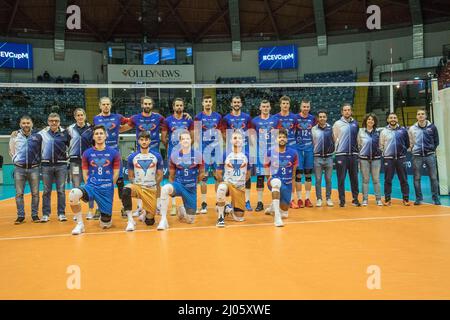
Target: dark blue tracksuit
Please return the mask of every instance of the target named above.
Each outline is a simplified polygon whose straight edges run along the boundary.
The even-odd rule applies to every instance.
[[[353,200],[357,200],[359,192],[358,183],[358,150],[357,137],[359,129],[358,122],[351,117],[348,122],[343,116],[342,118],[334,123],[333,128],[333,135],[335,139],[336,148],[335,152],[336,166],[338,185],[339,199],[341,203],[345,203],[345,178],[348,170],[351,184],[351,189]]]
[[[391,200],[392,186],[392,181],[395,173],[396,173],[400,182],[403,200],[409,200],[409,187],[407,179],[406,160],[407,149],[408,149],[410,143],[407,129],[398,125],[394,128],[388,126],[383,129],[380,135],[380,148],[383,152],[385,175],[384,190],[386,202]]]

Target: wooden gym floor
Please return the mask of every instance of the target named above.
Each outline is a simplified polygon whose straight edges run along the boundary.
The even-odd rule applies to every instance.
[[[391,207],[376,207],[372,197],[369,207],[357,208],[348,205],[345,209],[337,206],[337,192],[333,191],[334,208],[291,209],[284,228],[274,228],[272,217],[253,212],[246,213],[246,221],[242,223],[227,221],[226,229],[215,228],[216,215],[212,205],[215,201],[213,185],[209,185],[208,200],[210,207],[208,214],[198,216],[195,225],[180,224],[175,217],[169,217],[170,229],[162,232],[138,222],[137,231],[130,233],[124,231],[126,220],[121,219],[119,201],[115,201],[112,230],[100,230],[97,221],[85,221],[86,233],[81,236],[71,236],[73,225],[72,214],[68,214],[69,221],[61,224],[53,213],[48,224],[34,224],[30,222],[29,211],[30,196],[26,195],[27,221],[15,227],[16,212],[14,199],[0,200],[0,299],[450,299],[450,207],[426,205],[406,207],[396,200]],[[368,289],[369,266],[379,266],[380,289]],[[79,266],[79,289],[69,289],[66,282],[74,277],[69,266]],[[266,190],[264,195],[265,205],[270,203],[270,193]],[[256,192],[252,197],[252,205],[256,204]]]

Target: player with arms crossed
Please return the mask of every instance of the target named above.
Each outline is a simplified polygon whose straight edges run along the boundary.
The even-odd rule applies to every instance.
[[[295,148],[297,131],[298,123],[298,118],[297,114],[290,112],[290,98],[287,96],[283,96],[279,99],[280,107],[280,112],[274,116],[278,121],[278,128],[280,129],[282,128],[286,130],[288,135],[287,140],[287,146],[290,147]],[[292,198],[290,206],[292,208],[297,209],[298,207],[294,200],[293,200],[296,195],[292,194]]]
[[[94,117],[93,120],[94,125],[103,125],[107,131],[106,145],[115,149],[120,153],[119,146],[119,133],[129,130],[127,126],[128,121],[130,120],[119,114],[111,113],[112,103],[110,97],[103,97],[100,99],[99,106],[101,111],[100,114]],[[124,182],[122,168],[122,162],[120,162],[120,168],[119,177],[117,181],[118,192],[119,198],[122,198],[122,191],[124,186]],[[99,218],[99,213],[98,210],[94,216],[94,220]],[[122,207],[122,217],[125,218],[127,217]]]
[[[284,129],[280,129],[277,138],[277,147],[273,150],[269,159],[266,163],[266,166],[270,168],[270,173],[271,175],[268,181],[268,187],[272,194],[272,203],[270,207],[266,209],[265,214],[274,214],[274,226],[281,227],[284,225],[282,219],[288,217],[288,211],[290,204],[295,171],[298,164],[298,156],[296,150],[293,148],[287,147],[288,135],[287,131]]]
[[[245,207],[245,189],[246,181],[250,178],[251,172],[251,166],[248,157],[243,151],[244,138],[242,133],[240,130],[236,130],[231,136],[232,151],[225,157],[225,160],[218,170],[217,173],[221,178],[223,174],[223,181],[219,184],[216,195],[217,204],[218,218],[216,226],[221,227],[225,226],[224,218],[226,214],[231,214],[234,220],[240,222],[244,221]],[[226,198],[229,194],[231,197],[231,203],[232,207],[225,206]]]
[[[241,111],[242,107],[242,100],[240,96],[234,96],[231,101],[231,112],[223,117],[221,125],[222,135],[228,139],[230,138],[226,134],[226,130],[240,130],[244,138],[243,142],[244,151],[249,157],[250,151],[250,140],[247,133],[248,129],[252,128],[251,117],[250,115],[246,113]],[[251,177],[251,172],[245,184],[245,204],[247,212],[253,210],[250,204]]]
[[[143,207],[142,221],[149,226],[153,225],[155,221],[154,217],[156,212],[156,199],[157,191],[156,187],[161,183],[163,175],[163,160],[160,153],[150,149],[151,141],[150,133],[147,131],[142,131],[139,135],[138,142],[140,151],[133,152],[128,158],[128,175],[131,182],[125,186],[122,195],[122,202],[128,217],[128,221],[126,231],[135,231],[135,225],[132,213],[132,197],[142,201]]]
[[[183,205],[177,208],[178,217],[181,222],[189,223],[193,223],[197,207],[197,183],[203,179],[204,175],[204,163],[203,165],[201,154],[195,152],[191,145],[192,143],[190,131],[186,130],[180,136],[180,143],[174,150],[169,161],[169,183],[165,184],[161,189],[161,219],[157,229],[164,230],[169,227],[167,215],[169,200],[169,196],[174,198],[178,196],[182,197]]]
[[[213,102],[211,96],[205,95],[202,100],[203,111],[195,116],[194,120],[200,122],[202,135],[201,146],[202,155],[205,166],[205,176],[200,183],[201,189],[201,204],[200,213],[205,214],[207,213],[207,205],[206,201],[207,187],[207,179],[211,173],[215,179],[215,183],[216,191],[219,181],[216,174],[217,166],[216,156],[222,160],[222,155],[216,153],[217,149],[222,147],[222,135],[219,129],[222,117],[219,113],[212,111]]]
[[[131,130],[129,129],[135,128],[136,135],[137,151],[139,151],[140,146],[138,143],[140,132],[148,132],[150,135],[150,151],[153,152],[160,153],[160,129],[164,122],[165,118],[158,113],[152,111],[154,107],[154,101],[151,97],[143,96],[140,101],[141,103],[141,108],[142,112],[138,114],[132,115],[129,119],[128,123],[123,126],[120,132]],[[137,199],[137,210],[133,214],[133,216],[139,216],[142,210],[142,199]],[[160,187],[158,183],[157,188],[157,203],[159,204]]]
[[[72,235],[79,235],[85,231],[82,215],[80,200],[87,202],[93,199],[97,204],[100,213],[100,226],[105,229],[110,228],[112,224],[111,220],[114,194],[114,187],[119,177],[120,164],[121,160],[120,153],[115,149],[106,145],[107,132],[104,126],[94,126],[93,131],[94,147],[89,148],[83,153],[82,160],[82,167],[83,177],[86,182],[84,186],[72,189],[69,194],[69,201],[72,211],[77,217],[77,222],[76,226],[72,231]]]
[[[256,164],[257,186],[257,206],[255,210],[257,212],[264,210],[263,201],[262,203],[265,176],[269,176],[269,172],[266,172],[266,168],[264,162],[265,159],[270,156],[272,133],[277,128],[278,122],[275,117],[270,115],[271,106],[269,100],[262,100],[260,103],[260,107],[261,115],[252,119],[252,126],[255,128],[257,136],[257,160]]]
[[[191,140],[193,140],[193,129],[194,123],[191,117],[186,116],[184,112],[184,100],[181,98],[175,98],[172,104],[174,113],[170,116],[165,119],[162,127],[161,138],[162,141],[166,147],[167,153],[167,160],[169,164],[172,152],[178,144],[180,139],[180,134],[188,130],[191,135]],[[175,198],[172,198],[172,210],[171,215],[176,215]]]
[[[297,195],[297,205],[299,208],[308,207],[313,207],[313,206],[310,200],[310,196],[312,184],[312,175],[314,164],[314,147],[313,147],[311,131],[316,124],[316,119],[310,112],[311,107],[310,105],[310,101],[306,99],[302,99],[300,106],[300,112],[297,116],[298,121],[297,128],[297,141],[296,148],[299,162],[297,170],[296,169],[295,187]],[[302,174],[305,178],[305,202],[302,201]]]

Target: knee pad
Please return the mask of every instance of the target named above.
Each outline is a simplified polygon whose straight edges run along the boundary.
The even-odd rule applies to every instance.
[[[248,179],[245,184],[245,188],[248,189],[252,188],[251,187],[251,179]]]
[[[224,202],[226,200],[227,186],[224,184],[219,184],[218,188],[217,189],[217,201],[220,202]]]
[[[172,185],[170,184],[165,184],[161,189],[161,200],[167,200],[171,194],[172,194],[174,190]]]
[[[83,197],[84,195],[82,190],[78,188],[75,188],[71,190],[69,194],[69,201],[70,205],[80,205],[80,201]]]
[[[301,182],[302,174],[304,173],[302,169],[296,169],[295,181],[297,182]]]
[[[280,192],[281,184],[281,180],[276,178],[274,180],[273,178],[270,182],[272,188],[272,192]]]
[[[122,193],[124,186],[124,179],[122,178],[118,178],[117,182],[116,183],[116,184],[118,188],[118,192],[119,198],[122,198]]]
[[[257,188],[262,189],[264,188],[264,184],[265,176],[261,175],[262,176],[257,176]]]
[[[312,180],[312,169],[306,169],[304,170],[305,174],[305,181],[307,182],[311,182]]]
[[[132,210],[132,202],[131,189],[127,187],[125,187],[122,192],[122,203],[125,210]]]

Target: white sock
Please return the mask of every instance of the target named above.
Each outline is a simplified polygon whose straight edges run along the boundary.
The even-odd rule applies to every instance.
[[[183,222],[186,222],[187,215],[185,207],[183,205],[179,207],[179,210],[181,214],[180,215],[182,219]]]
[[[294,200],[295,198],[295,194],[293,191],[292,194],[291,199]]]
[[[268,208],[267,208],[269,212],[273,212],[274,211],[274,207],[272,202]]]
[[[176,201],[175,197],[172,197],[172,207],[176,207]]]
[[[280,205],[280,200],[278,199],[273,199],[272,202],[272,206],[274,210],[274,215],[275,219],[280,218],[281,218]]]
[[[132,212],[131,210],[126,210],[126,213],[128,218],[128,222],[132,222],[133,221]]]
[[[250,201],[250,189],[245,189],[245,199],[246,203],[248,201]]]
[[[160,202],[161,206],[160,211],[162,219],[166,219],[168,208],[169,202],[169,198],[165,199],[161,199]]]
[[[218,210],[218,218],[222,218],[223,220],[224,216],[224,208],[226,207],[222,206],[217,206]]]
[[[201,193],[203,194],[201,194],[201,199],[202,203],[205,202],[206,202],[206,194]]]
[[[306,199],[309,199],[310,197],[310,191],[305,191],[306,196],[305,194]]]
[[[78,212],[73,214],[75,215],[77,220],[76,220],[78,224],[83,224],[82,211]]]
[[[161,199],[159,198],[157,198],[157,208],[160,209],[161,205]]]
[[[258,202],[262,202],[263,196],[263,190],[258,190],[257,193]]]
[[[297,198],[298,200],[302,199],[302,192],[301,191],[297,191],[296,194],[297,194]]]
[[[280,209],[280,214],[281,212],[282,216],[287,217],[288,215],[288,211],[285,211]]]
[[[141,199],[137,199],[137,208],[138,210],[142,210],[142,206],[143,204]]]

